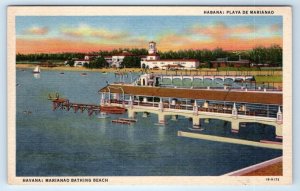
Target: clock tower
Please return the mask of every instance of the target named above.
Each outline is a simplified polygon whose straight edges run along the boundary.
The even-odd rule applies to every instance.
[[[151,54],[156,54],[157,53],[156,44],[154,41],[150,41],[152,42],[149,42],[149,46],[148,53]]]

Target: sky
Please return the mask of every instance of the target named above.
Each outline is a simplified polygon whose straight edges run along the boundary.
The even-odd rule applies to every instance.
[[[148,41],[155,41],[159,51],[190,49],[210,49],[221,48],[225,50],[247,50],[257,46],[263,46],[267,47],[274,44],[282,46],[282,16],[16,16],[16,51],[23,54],[36,53],[84,52],[90,52],[102,50],[109,50],[123,48],[148,48]]]

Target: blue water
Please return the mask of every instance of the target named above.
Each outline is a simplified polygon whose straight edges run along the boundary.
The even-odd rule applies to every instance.
[[[94,116],[89,117],[86,113],[61,110],[52,111],[52,103],[47,100],[49,93],[59,92],[61,97],[65,97],[73,102],[97,104],[100,100],[98,90],[106,85],[106,81],[112,82],[118,79],[111,73],[105,74],[93,72],[87,72],[87,76],[81,76],[79,72],[65,72],[61,75],[59,71],[42,71],[39,79],[34,78],[30,70],[17,70],[17,119],[16,123],[17,131],[17,161],[16,172],[17,176],[142,176],[216,176],[283,155],[281,151],[276,150],[229,144],[186,138],[177,136],[177,130],[188,131],[192,126],[192,122],[180,116],[177,121],[172,121],[169,116],[167,126],[155,126],[158,120],[156,115],[152,114],[147,118],[143,118],[140,112],[137,116],[138,122],[132,125],[111,124],[112,118],[127,117],[127,113],[120,115],[111,115],[111,119],[99,119]],[[212,120],[209,124],[202,122],[208,133],[232,136],[228,130],[228,124],[224,125],[222,121]],[[260,133],[249,136],[243,135],[245,139],[259,139]],[[124,80],[131,81],[130,76]],[[138,74],[132,74],[135,79]]]

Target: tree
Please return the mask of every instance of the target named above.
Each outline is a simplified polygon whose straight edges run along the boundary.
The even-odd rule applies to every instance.
[[[86,65],[85,66],[85,67],[90,68],[100,68],[107,67],[108,63],[106,61],[103,57],[98,57],[94,60],[90,61],[90,63]]]
[[[132,56],[127,56],[129,57],[125,57],[122,62],[121,65],[122,68],[140,68],[141,61],[140,57]]]
[[[74,66],[74,60],[68,60],[66,64],[66,65],[70,65],[68,66],[72,67]]]

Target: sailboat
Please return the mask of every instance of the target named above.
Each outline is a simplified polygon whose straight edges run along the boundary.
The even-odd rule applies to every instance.
[[[33,73],[38,74],[41,72],[39,66],[36,66],[33,71]]]

